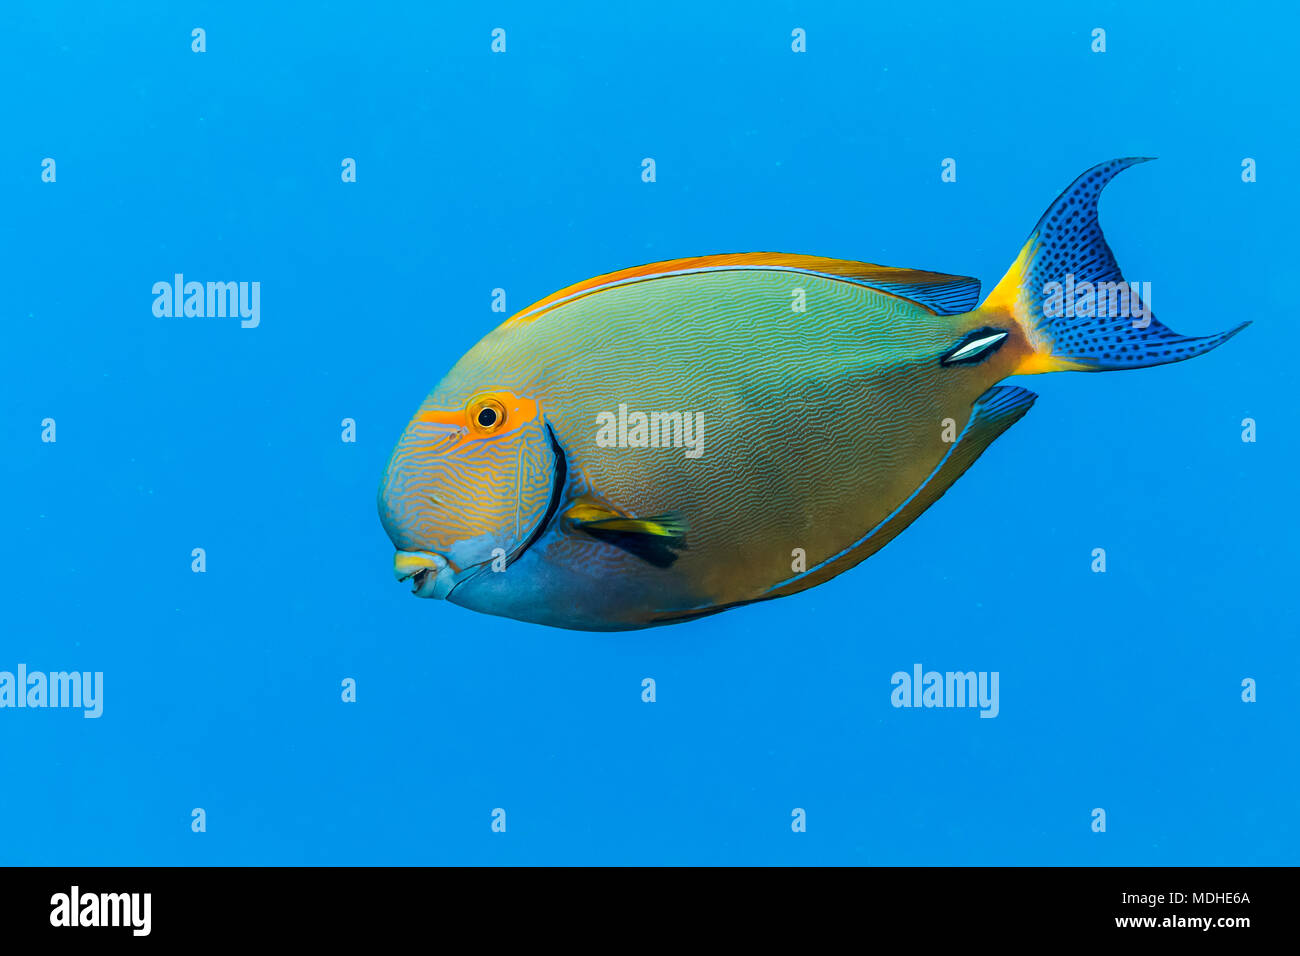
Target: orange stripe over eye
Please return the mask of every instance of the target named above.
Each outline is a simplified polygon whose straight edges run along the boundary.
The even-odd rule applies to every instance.
[[[461,437],[454,447],[458,448],[470,442],[497,438],[510,434],[536,420],[540,411],[537,401],[503,391],[479,394],[473,397],[464,408],[452,410],[435,409],[422,411],[416,416],[415,421],[447,426],[460,431]]]

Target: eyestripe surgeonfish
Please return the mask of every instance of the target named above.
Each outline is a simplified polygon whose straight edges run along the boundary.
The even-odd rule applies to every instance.
[[[1026,388],[996,384],[1008,376],[1066,370],[1099,371],[1139,368],[1189,359],[1215,348],[1245,326],[1204,338],[1179,336],[1152,317],[1135,284],[1125,281],[1097,223],[1098,196],[1109,179],[1141,158],[1101,163],[1077,179],[1045,212],[1005,275],[982,302],[977,279],[805,255],[752,253],[671,260],[604,275],[560,290],[511,317],[470,350],[427,397],[394,449],[378,494],[381,521],[397,550],[393,570],[420,597],[437,597],[482,612],[577,630],[624,630],[671,623],[805,590],[848,570],[880,549],[927,509],[1037,398]]]

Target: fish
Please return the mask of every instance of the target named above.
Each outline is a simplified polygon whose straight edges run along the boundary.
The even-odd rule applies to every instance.
[[[621,631],[686,622],[729,609],[797,594],[848,571],[884,547],[937,501],[996,439],[1024,416],[1038,396],[1020,385],[998,384],[1008,377],[1052,372],[1138,369],[1190,359],[1215,349],[1250,323],[1204,337],[1182,337],[1151,314],[1149,285],[1125,280],[1098,224],[1098,197],[1111,178],[1146,157],[1100,163],[1075,180],[1044,212],[1003,277],[982,300],[978,278],[808,255],[763,252],[698,256],[633,267],[572,284],[513,314],[470,349],[423,401],[393,449],[378,490],[379,519],[396,550],[393,571],[417,596],[530,623],[577,630]]]

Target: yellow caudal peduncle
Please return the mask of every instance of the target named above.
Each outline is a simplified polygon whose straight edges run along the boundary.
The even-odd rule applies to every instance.
[[[1089,366],[1067,360],[1052,354],[1053,343],[1039,326],[1035,312],[1039,296],[1025,286],[1028,277],[1029,265],[1038,250],[1038,234],[1029,237],[1009,269],[977,310],[982,322],[993,325],[1010,321],[1018,328],[1025,344],[1023,357],[1010,374],[1023,375],[1072,370],[1086,370]]]

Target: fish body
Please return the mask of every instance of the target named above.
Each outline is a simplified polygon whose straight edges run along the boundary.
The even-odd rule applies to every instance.
[[[425,401],[398,443],[380,488],[380,516],[398,551],[395,572],[422,596],[440,597],[476,610],[559,627],[618,630],[672,623],[804,590],[847,570],[876,552],[940,497],[993,440],[1027,411],[1036,396],[1022,388],[996,385],[1008,375],[1067,369],[1096,370],[1157,364],[1207,352],[1233,333],[1199,339],[1179,337],[1152,318],[1052,317],[1044,290],[1067,270],[1078,283],[1122,279],[1096,224],[1096,197],[1106,180],[1136,160],[1118,160],[1086,173],[1049,209],[1007,274],[981,305],[977,279],[809,256],[758,253],[675,260],[607,274],[558,292],[505,321],[464,356]]]

